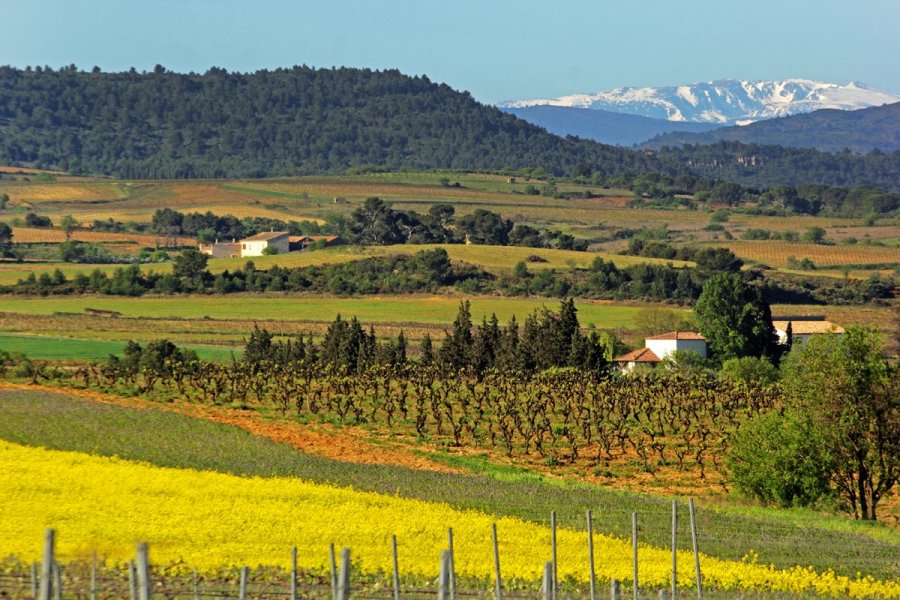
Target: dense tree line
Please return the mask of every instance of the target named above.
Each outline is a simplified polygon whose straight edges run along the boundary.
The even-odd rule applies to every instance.
[[[601,375],[606,374],[612,354],[622,344],[608,333],[583,334],[577,316],[577,311],[573,299],[564,299],[557,313],[544,309],[528,315],[521,326],[514,317],[505,325],[501,325],[494,314],[477,325],[472,322],[470,303],[466,301],[461,302],[457,316],[439,346],[427,333],[423,339],[415,362],[420,366],[437,368],[444,372],[468,371],[480,376],[491,370],[531,374],[555,367],[572,367]],[[296,365],[301,362],[319,364],[323,369],[331,367],[350,373],[362,373],[375,366],[402,366],[407,364],[408,341],[402,331],[395,340],[380,342],[371,327],[366,331],[355,317],[347,320],[338,315],[326,331],[320,343],[316,343],[311,336],[277,341],[268,330],[256,328],[251,332],[242,360],[253,365],[277,364],[284,366]]]
[[[231,215],[216,215],[211,212],[201,213],[183,213],[167,208],[157,210],[152,217],[151,228],[155,233],[166,236],[192,236],[203,242],[218,240],[238,239],[269,230],[287,231],[293,235],[336,234],[349,243],[368,245],[457,243],[467,242],[488,245],[507,245],[582,250],[587,249],[587,242],[559,231],[541,230],[522,224],[515,224],[490,210],[478,209],[470,214],[456,217],[454,207],[449,204],[435,204],[425,214],[395,209],[388,203],[376,197],[370,197],[347,217],[340,215],[333,217],[323,225],[307,221],[287,221],[258,217],[239,219]]]
[[[634,151],[570,137],[562,138],[474,100],[469,94],[430,81],[426,76],[408,77],[395,70],[325,69],[297,67],[244,74],[213,68],[202,75],[172,73],[159,66],[151,73],[80,72],[74,65],[62,69],[0,67],[0,162],[64,169],[73,173],[105,173],[131,179],[275,176],[343,172],[349,168],[511,170],[540,168],[552,175],[639,173],[699,176],[758,186],[811,183],[847,186],[870,185],[900,192],[896,174],[900,153],[859,155],[726,142],[653,151]]]
[[[457,217],[453,206],[449,204],[434,204],[425,215],[395,209],[378,197],[370,197],[347,218],[338,218],[333,229],[350,242],[362,245],[453,243],[470,243],[484,245],[505,245],[576,250],[587,250],[586,240],[577,240],[572,236],[559,231],[541,230],[522,224],[514,224],[497,213],[483,209],[477,209],[472,213]]]
[[[98,269],[89,274],[80,273],[69,279],[61,270],[29,275],[15,284],[0,288],[2,292],[33,295],[101,294],[135,296],[147,294],[270,292],[303,292],[351,295],[435,292],[450,285],[465,293],[498,293],[562,298],[571,297],[629,300],[671,301],[690,304],[698,298],[707,279],[717,273],[737,271],[741,263],[729,251],[722,249],[704,249],[695,253],[696,267],[677,267],[667,264],[641,263],[620,268],[598,256],[588,268],[529,270],[527,263],[521,262],[510,272],[496,276],[467,263],[452,264],[445,249],[437,248],[406,255],[399,254],[334,264],[289,268],[275,265],[265,270],[259,269],[249,260],[244,267],[215,274],[207,270],[208,256],[189,249],[175,258],[172,273],[144,272],[136,264],[119,268],[108,274]],[[873,277],[865,281],[805,280],[765,277],[758,271],[745,273],[744,278],[757,279],[770,301],[784,303],[819,303],[846,304],[885,300],[893,297],[896,287],[892,278]]]
[[[636,200],[631,205],[639,207],[649,204],[695,208],[705,202],[712,202],[738,208],[752,203],[753,207],[744,209],[761,214],[804,214],[856,218],[871,215],[875,216],[895,214],[900,208],[900,193],[892,192],[866,185],[849,187],[816,183],[780,184],[762,188],[757,185],[736,183],[691,175],[672,176],[653,173],[638,174],[620,174],[590,179],[594,184],[612,188],[625,188],[644,198],[653,200]],[[897,190],[899,185],[887,183],[884,187]],[[687,195],[693,196],[694,200],[683,197]]]
[[[240,219],[232,215],[217,215],[209,211],[205,213],[193,212],[181,212],[168,208],[156,210],[152,217],[150,227],[151,231],[160,235],[172,237],[183,236],[196,238],[200,242],[224,241],[248,237],[261,232],[273,230],[287,231],[292,235],[314,235],[331,232],[329,228],[312,221],[286,221],[264,217],[247,217]],[[105,222],[100,221],[101,229]]]

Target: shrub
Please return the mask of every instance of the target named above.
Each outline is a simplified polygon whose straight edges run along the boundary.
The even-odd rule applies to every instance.
[[[723,362],[720,375],[734,379],[740,380],[750,384],[766,384],[775,382],[778,378],[778,371],[771,361],[763,357],[747,357],[731,358]]]
[[[748,420],[737,432],[727,453],[727,461],[733,482],[740,491],[765,503],[784,507],[797,506],[808,506],[829,495],[831,491],[829,483],[834,470],[834,461],[828,452],[822,435],[801,415],[770,412]]]
[[[730,211],[722,209],[712,214],[709,220],[713,223],[724,223],[728,221],[730,216]]]

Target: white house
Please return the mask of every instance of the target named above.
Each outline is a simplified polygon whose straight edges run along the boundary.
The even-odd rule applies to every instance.
[[[681,351],[688,350],[696,352],[703,358],[707,358],[707,345],[705,337],[695,332],[675,331],[664,334],[646,338],[645,343],[645,347],[651,350],[662,360],[676,351]]]
[[[278,254],[289,253],[289,232],[272,232],[264,232],[245,238],[240,241],[241,251],[241,257],[249,257],[262,256],[267,249],[271,248],[275,248]]]
[[[698,353],[701,357],[706,358],[707,354],[707,347],[706,340],[701,334],[694,332],[676,331],[652,337],[645,338],[645,347],[615,358],[613,362],[618,363],[621,369],[626,372],[632,371],[637,365],[642,364],[654,367],[665,358],[677,351],[691,350]]]
[[[787,331],[789,324],[792,331],[793,343],[801,346],[805,345],[809,338],[814,335],[841,335],[846,331],[840,326],[826,320],[824,316],[781,316],[773,318],[773,325],[781,343],[787,343]]]

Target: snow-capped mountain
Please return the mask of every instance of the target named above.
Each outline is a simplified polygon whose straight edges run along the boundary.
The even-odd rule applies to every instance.
[[[789,79],[781,81],[745,81],[724,79],[715,81],[668,87],[626,87],[590,94],[576,94],[553,99],[522,100],[500,103],[500,108],[521,108],[544,105],[598,109],[673,121],[731,124],[741,124],[828,108],[834,109],[853,110],[898,102],[899,96],[872,89],[856,81],[845,85],[802,79]]]

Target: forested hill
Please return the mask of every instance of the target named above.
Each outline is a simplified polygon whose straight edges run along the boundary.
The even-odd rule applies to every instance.
[[[839,152],[846,148],[858,153],[866,153],[874,149],[890,153],[900,149],[900,103],[849,111],[829,109],[762,121],[743,126],[726,127],[704,132],[668,132],[646,142],[643,146],[653,148],[686,144],[708,144],[722,140],[750,143],[812,148],[824,151]]]
[[[865,184],[897,190],[900,154],[874,157],[843,156],[768,148],[723,147],[722,155],[710,157],[710,146],[694,157],[691,150],[633,151],[579,139],[558,137],[441,84],[391,71],[295,68],[240,74],[213,68],[203,75],[171,73],[160,67],[151,73],[80,72],[73,66],[58,70],[0,67],[0,162],[137,178],[251,177],[343,172],[346,168],[429,169],[438,168],[484,170],[540,168],[555,175],[637,173],[691,174],[759,185],[808,182],[850,186]]]

